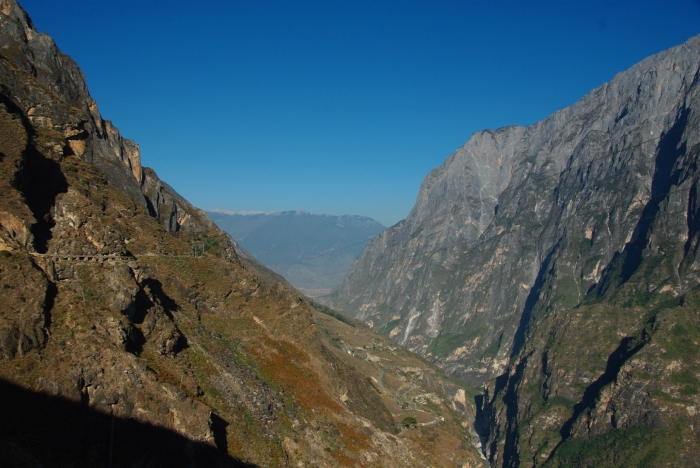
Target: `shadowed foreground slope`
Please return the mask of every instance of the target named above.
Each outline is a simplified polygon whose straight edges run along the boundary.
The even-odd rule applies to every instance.
[[[86,467],[101,466],[130,467],[134,466],[165,467],[251,467],[256,465],[244,463],[226,454],[224,425],[214,432],[215,438],[221,438],[222,446],[218,447],[191,440],[174,431],[153,425],[109,415],[65,398],[31,391],[4,381],[0,380],[0,419],[3,423],[0,427],[0,457],[4,466],[21,467]]]

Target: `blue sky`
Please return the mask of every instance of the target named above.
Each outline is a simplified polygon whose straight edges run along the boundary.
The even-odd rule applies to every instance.
[[[53,36],[62,51],[78,61],[104,118],[112,120],[125,136],[140,144],[143,164],[150,167],[191,202],[204,209],[263,211],[303,210],[318,213],[367,215],[389,226],[404,218],[412,207],[422,179],[468,139],[475,131],[515,124],[529,125],[568,105],[647,56],[681,43],[700,32],[700,0],[628,1],[420,1],[342,0],[311,1],[115,0],[20,0],[39,30]]]

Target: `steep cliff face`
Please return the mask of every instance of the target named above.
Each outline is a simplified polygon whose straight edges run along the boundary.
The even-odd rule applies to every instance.
[[[422,185],[415,206],[406,220],[384,233],[366,248],[330,301],[334,306],[387,332],[403,345],[441,362],[470,382],[479,383],[501,372],[510,353],[516,328],[543,265],[557,262],[568,280],[566,288],[560,287],[560,302],[577,305],[616,253],[629,241],[643,208],[650,199],[657,155],[672,137],[692,147],[694,135],[684,135],[697,65],[698,38],[687,44],[647,60],[587,95],[579,103],[527,128],[511,127],[478,133],[440,167],[430,173]],[[590,244],[583,253],[579,244]],[[489,348],[499,342],[498,349]]]
[[[154,171],[142,167],[139,147],[133,141],[123,138],[111,122],[102,118],[96,103],[89,95],[83,74],[76,63],[69,57],[61,53],[51,37],[35,30],[26,12],[15,2],[2,2],[1,18],[3,34],[0,38],[3,65],[0,78],[4,94],[33,125],[60,133],[65,141],[63,148],[53,148],[56,153],[72,154],[97,166],[110,183],[118,187],[142,207],[147,207],[152,215],[160,218],[169,231],[176,231],[185,223],[189,229],[204,230],[212,225],[205,214],[190,205],[169,187],[158,179]]]
[[[579,463],[587,467],[632,460],[684,462],[693,466],[697,451],[698,315],[695,299],[697,284],[697,165],[700,146],[698,84],[700,65],[700,37],[647,59],[585,96],[581,101],[528,128],[514,127],[478,133],[424,181],[414,208],[407,219],[369,244],[328,303],[358,318],[472,384],[487,384],[479,421],[490,460],[499,466]],[[661,441],[633,454],[631,439],[643,444],[652,439]],[[673,342],[684,342],[682,353]]]
[[[25,12],[12,0],[0,0],[0,290],[3,296],[0,323],[0,457],[7,466],[323,466],[482,466],[480,456],[472,445],[468,421],[475,415],[464,390],[435,367],[356,324],[348,324],[314,311],[299,295],[259,267],[245,269],[230,238],[147,168],[141,168],[138,147],[100,116],[76,64],[60,52],[48,36],[35,32]],[[192,256],[191,242],[206,246],[206,255]],[[352,329],[353,340],[343,339]]]

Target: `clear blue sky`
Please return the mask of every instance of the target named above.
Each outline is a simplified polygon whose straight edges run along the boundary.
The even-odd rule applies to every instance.
[[[309,1],[117,0],[20,0],[39,30],[51,34],[61,49],[79,62],[104,118],[111,119],[124,135],[140,144],[143,164],[150,167],[191,202],[204,209],[279,211],[297,209],[316,213],[368,215],[389,226],[405,217],[413,205],[421,180],[476,131],[514,124],[529,125],[568,105],[645,57],[680,43],[700,32],[700,4],[699,0],[613,1],[421,1],[341,0]]]

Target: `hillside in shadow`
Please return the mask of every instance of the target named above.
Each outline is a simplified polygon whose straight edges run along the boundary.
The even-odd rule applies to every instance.
[[[0,379],[0,458],[3,466],[22,467],[100,467],[254,467],[226,454],[226,446],[217,447],[188,439],[172,431],[131,419],[118,418],[93,410],[84,404],[73,402],[62,397],[33,392]],[[215,432],[214,437],[219,445],[225,445],[225,425],[216,425],[217,417],[213,415]]]

